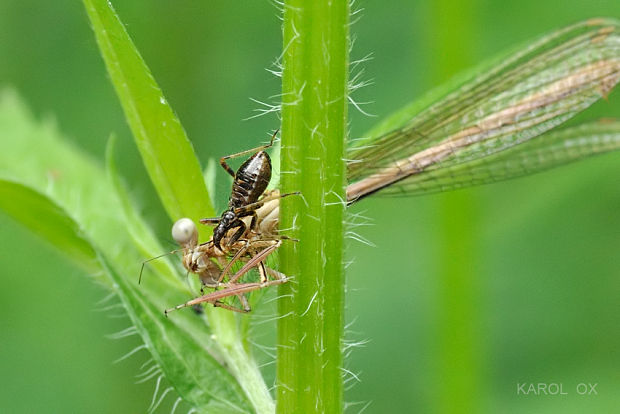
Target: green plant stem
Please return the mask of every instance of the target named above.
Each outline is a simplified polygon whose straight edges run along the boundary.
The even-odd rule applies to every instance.
[[[215,339],[222,350],[225,358],[228,369],[238,381],[257,414],[272,414],[275,410],[275,404],[268,390],[257,365],[254,360],[244,347],[243,339],[235,319],[235,315],[230,311],[223,309],[210,309],[209,310],[209,320],[216,338]]]
[[[346,130],[348,55],[349,45],[348,34],[349,2],[289,0],[284,3],[284,28],[282,136],[282,188],[284,192],[301,191],[302,197],[290,197],[283,200],[281,210],[281,228],[300,242],[288,243],[281,249],[282,271],[295,279],[281,288],[282,298],[279,302],[280,321],[278,329],[277,413],[337,413],[343,410],[342,350],[344,297],[343,234],[345,169],[343,159]]]

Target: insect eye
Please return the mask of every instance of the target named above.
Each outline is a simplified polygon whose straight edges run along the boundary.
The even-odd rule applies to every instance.
[[[197,230],[196,226],[192,220],[188,218],[181,218],[174,223],[171,234],[174,239],[177,243],[181,245],[185,245],[189,243],[193,240],[197,239]]]

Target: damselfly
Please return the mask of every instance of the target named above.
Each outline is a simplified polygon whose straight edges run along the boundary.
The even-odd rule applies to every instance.
[[[620,149],[620,122],[616,120],[596,121],[561,130],[551,130],[602,98],[606,98],[620,79],[620,24],[612,19],[591,19],[551,33],[509,56],[504,57],[481,74],[463,76],[455,89],[435,92],[431,100],[432,104],[416,106],[398,114],[364,140],[360,140],[349,150],[347,200],[350,204],[376,192],[389,195],[420,195],[502,180],[533,173],[593,155]],[[279,199],[273,198],[267,213],[257,214],[250,238],[257,242],[277,233]],[[196,301],[213,303],[227,293],[234,295],[263,287],[255,284],[244,286],[227,286],[228,291],[215,292]],[[253,250],[247,265],[259,265],[266,255]],[[402,125],[394,129],[390,125]],[[241,248],[233,245],[233,251]]]

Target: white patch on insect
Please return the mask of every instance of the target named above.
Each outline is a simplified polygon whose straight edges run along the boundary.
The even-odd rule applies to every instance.
[[[173,238],[178,244],[183,246],[188,244],[192,242],[192,240],[197,239],[197,228],[195,224],[191,219],[187,218],[181,218],[174,223],[171,233]]]

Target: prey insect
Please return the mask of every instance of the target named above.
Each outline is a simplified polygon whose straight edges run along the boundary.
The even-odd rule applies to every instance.
[[[264,260],[280,246],[281,241],[278,241],[263,249],[259,252],[251,256],[241,269],[231,276],[227,283],[220,285],[223,289],[217,290],[207,295],[202,296],[171,308],[165,311],[166,316],[169,312],[176,310],[205,303],[210,303],[216,307],[221,307],[230,310],[240,312],[249,312],[251,309],[248,301],[245,295],[252,291],[287,282],[288,278],[281,273],[264,265]],[[252,267],[258,267],[264,272],[268,273],[274,278],[270,280],[262,276],[260,282],[240,283],[236,281],[249,271]],[[236,296],[241,304],[241,308],[232,306],[221,301],[221,299],[232,296]]]
[[[166,310],[166,314],[173,310],[201,303],[210,303],[217,307],[221,307],[238,312],[249,312],[251,308],[244,294],[266,287],[287,282],[289,278],[277,271],[266,266],[265,261],[281,244],[281,240],[276,236],[269,236],[253,231],[249,231],[245,238],[229,243],[235,229],[230,230],[231,234],[225,235],[222,239],[224,245],[229,246],[225,250],[217,249],[212,239],[205,243],[197,244],[197,228],[192,220],[185,218],[179,220],[174,224],[172,232],[173,238],[182,246],[183,254],[182,264],[189,272],[197,274],[203,286],[220,289],[176,307]],[[258,269],[259,281],[250,283],[239,283],[240,279],[254,267]],[[241,307],[237,307],[226,304],[220,300],[230,296],[238,297]],[[238,261],[245,262],[242,268],[226,279],[233,265]]]
[[[265,150],[272,146],[277,130],[273,135],[269,144],[221,158],[220,163],[225,170],[233,176],[232,190],[227,209],[217,218],[200,219],[201,223],[215,226],[213,236],[209,241],[199,244],[197,228],[191,219],[183,218],[174,223],[171,235],[181,247],[183,254],[182,264],[189,272],[197,274],[203,286],[221,289],[169,310],[165,312],[200,303],[211,303],[215,306],[241,312],[249,312],[250,308],[245,293],[272,285],[287,282],[288,278],[275,270],[265,266],[265,259],[279,247],[282,239],[287,239],[277,234],[277,207],[280,198],[300,193],[281,194],[277,191],[265,191],[271,179],[271,161]],[[241,156],[250,153],[254,153],[235,172],[225,161],[231,158]],[[239,279],[255,267],[259,270],[260,281],[251,283],[239,283]],[[228,305],[220,300],[229,296],[237,296],[242,307],[236,307]],[[226,280],[234,263],[240,261],[245,263],[242,268]]]

